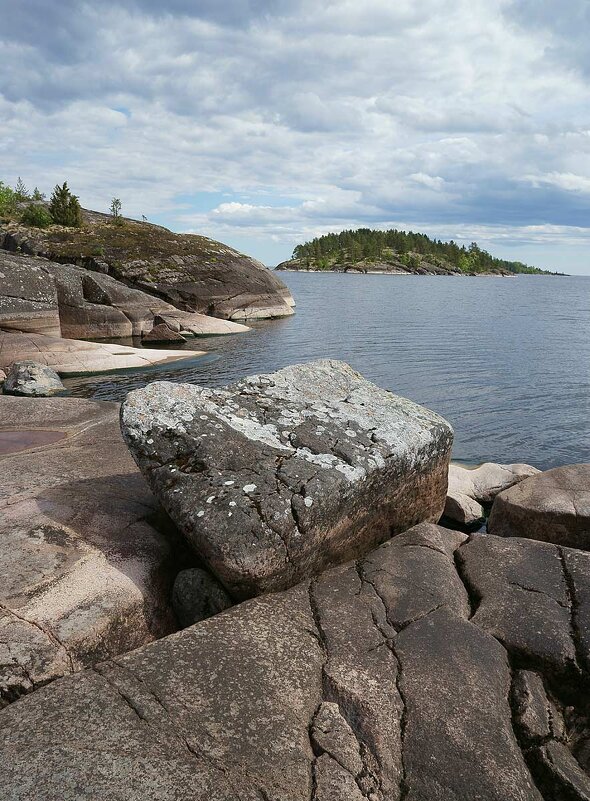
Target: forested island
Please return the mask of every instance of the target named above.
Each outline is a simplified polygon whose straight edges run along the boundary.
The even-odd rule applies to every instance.
[[[473,242],[468,247],[460,246],[453,241],[446,242],[431,238],[424,234],[394,229],[384,230],[361,229],[327,234],[295,247],[292,259],[279,264],[276,269],[281,270],[408,274],[453,275],[501,275],[508,276],[518,274],[555,274],[518,262],[496,258]]]

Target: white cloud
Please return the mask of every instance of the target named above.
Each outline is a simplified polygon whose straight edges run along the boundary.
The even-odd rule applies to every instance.
[[[285,250],[312,232],[345,226],[397,224],[444,232],[458,225],[508,231],[525,242],[529,225],[541,223],[567,232],[588,224],[585,202],[590,181],[590,111],[587,85],[588,43],[579,30],[588,4],[573,0],[571,25],[561,11],[555,19],[556,0],[419,0],[368,0],[362,5],[352,0],[230,0],[226,3],[141,0],[47,3],[38,0],[0,0],[4,31],[0,32],[0,107],[2,178],[13,182],[17,175],[47,190],[66,176],[85,204],[106,208],[112,195],[120,196],[128,214],[160,215],[176,227],[204,225],[209,235],[231,238],[243,231],[284,244]],[[193,200],[201,193],[229,193],[228,200],[207,213]]]

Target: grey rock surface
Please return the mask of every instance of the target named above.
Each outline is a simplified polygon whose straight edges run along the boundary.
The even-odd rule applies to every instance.
[[[0,539],[0,706],[62,675],[139,646],[175,630],[176,624],[170,603],[173,578],[183,563],[183,550],[173,545],[160,530],[167,521],[121,440],[118,422],[118,405],[66,398],[29,399],[0,396]]]
[[[129,394],[121,410],[122,431],[129,448],[153,490],[197,554],[237,600],[286,587],[331,565],[365,553],[377,544],[423,520],[438,522],[444,505],[453,429],[435,413],[377,387],[343,363],[326,360],[287,368],[272,374],[250,377],[224,389],[210,389],[187,384],[155,383]]]
[[[485,463],[474,469],[466,468],[457,464],[451,464],[449,468],[449,477],[447,495],[444,512],[445,518],[465,526],[473,526],[484,519],[485,513],[482,504],[490,504],[497,494],[530,476],[539,473],[537,469],[529,465],[523,464],[515,464],[503,465],[492,463]]]
[[[143,342],[166,343],[183,343],[187,341],[184,336],[180,334],[180,326],[178,323],[179,330],[177,331],[165,324],[159,324],[155,326],[143,336]]]
[[[13,254],[0,250],[0,329],[11,330],[60,336],[60,323],[57,298],[57,291],[53,281],[45,269],[45,260]]]
[[[488,526],[490,533],[506,537],[527,537],[590,551],[590,464],[578,464],[556,468],[531,477],[498,495],[493,504]]]
[[[577,593],[579,576],[590,581],[590,555],[528,541],[517,559],[507,560],[504,539],[459,533],[424,523],[391,540],[364,558],[332,569],[289,590],[253,599],[185,630],[42,689],[0,712],[0,797],[6,801],[77,801],[81,798],[129,801],[223,801],[271,799],[275,801],[401,801],[533,801],[588,798],[588,712],[585,701],[590,675],[579,659],[560,675],[546,659],[547,652],[558,652],[567,640],[576,652],[582,612],[566,597],[562,631],[550,626],[540,640],[535,633],[546,610],[543,587],[555,562],[574,553],[579,562],[572,586]],[[495,633],[479,610],[489,596],[503,592],[523,601],[521,618],[530,624],[526,652],[522,647],[522,631],[512,634],[506,617],[504,630]],[[493,555],[495,547],[502,567],[492,586],[481,567],[482,553]],[[526,585],[540,568],[539,590],[514,590],[513,584]]]
[[[189,568],[180,572],[174,582],[172,594],[172,605],[181,627],[187,627],[212,616],[232,606],[233,602],[221,585],[207,572],[199,568]]]
[[[44,397],[54,395],[65,389],[57,373],[49,366],[29,360],[25,360],[12,363],[3,382],[3,392],[8,395],[15,395],[29,397]]]

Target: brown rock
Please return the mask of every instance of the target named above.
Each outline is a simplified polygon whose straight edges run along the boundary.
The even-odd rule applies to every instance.
[[[168,599],[178,563],[168,542],[152,524],[162,513],[120,439],[117,404],[58,398],[25,399],[0,396],[0,535],[3,543],[0,555],[0,686],[2,704],[57,677],[134,648],[172,631],[176,625]]]
[[[529,478],[497,496],[494,502],[488,526],[489,533],[506,537],[527,537],[586,550],[590,550],[590,464],[578,464],[553,469]]]
[[[183,343],[187,341],[179,332],[176,332],[165,324],[160,324],[155,326],[143,336],[143,342],[164,343]]]

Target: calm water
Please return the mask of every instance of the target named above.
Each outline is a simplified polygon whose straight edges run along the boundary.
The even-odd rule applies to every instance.
[[[208,385],[220,385],[251,373],[272,371],[286,365],[322,357],[343,359],[378,384],[436,410],[452,423],[456,433],[454,459],[475,463],[487,460],[502,462],[524,461],[545,469],[559,464],[590,461],[590,277],[463,278],[410,276],[373,276],[283,273],[297,301],[297,314],[290,319],[259,323],[248,335],[197,339],[191,344],[209,352],[207,356],[179,366],[124,373],[104,378],[69,379],[66,383],[73,394],[103,399],[122,399],[129,390],[154,380],[188,381]]]

